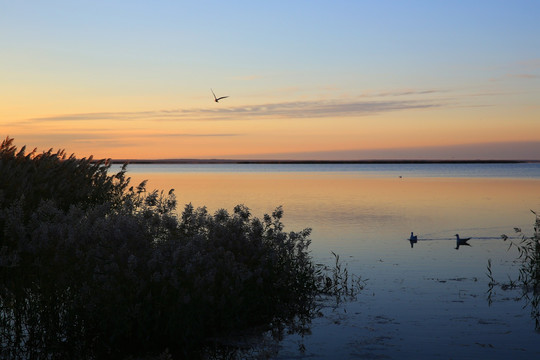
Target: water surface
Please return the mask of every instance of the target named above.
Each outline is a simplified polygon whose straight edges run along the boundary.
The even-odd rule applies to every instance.
[[[540,334],[534,332],[534,324],[522,302],[514,300],[520,293],[499,291],[492,306],[487,306],[486,293],[488,280],[485,274],[488,259],[492,260],[495,277],[502,281],[517,273],[516,253],[507,251],[507,244],[500,239],[501,233],[512,235],[514,227],[521,227],[527,233],[532,234],[534,217],[530,210],[540,210],[540,164],[280,164],[189,164],[185,165],[130,165],[127,170],[134,183],[148,179],[148,187],[167,190],[174,188],[179,204],[191,203],[195,206],[206,206],[211,213],[223,207],[231,211],[236,204],[246,204],[256,216],[271,212],[277,205],[284,205],[286,230],[299,230],[306,227],[312,228],[312,253],[317,262],[333,262],[331,251],[338,253],[349,265],[350,270],[368,280],[366,288],[356,300],[336,309],[326,308],[326,316],[314,321],[312,335],[301,339],[297,336],[286,337],[279,345],[278,358],[413,358],[483,358],[532,357],[540,355]],[[471,238],[469,246],[454,250],[456,233]],[[411,231],[418,235],[418,242],[412,249],[407,239]],[[302,354],[298,349],[301,342],[307,350]]]

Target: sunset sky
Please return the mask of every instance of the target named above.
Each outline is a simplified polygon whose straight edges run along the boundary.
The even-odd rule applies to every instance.
[[[108,0],[24,1],[0,0],[0,136],[14,138],[18,147],[63,149],[80,157],[126,159],[203,158],[254,159],[540,159],[540,0],[434,1],[360,1],[292,1],[170,1]],[[219,96],[230,96],[215,104],[210,88]]]

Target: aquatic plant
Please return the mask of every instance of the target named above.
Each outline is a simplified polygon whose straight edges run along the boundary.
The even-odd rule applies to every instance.
[[[108,175],[108,171],[111,165],[110,160],[102,160],[94,161],[92,157],[77,159],[73,154],[68,157],[63,149],[53,153],[53,149],[38,154],[35,149],[27,154],[24,145],[19,151],[14,144],[14,139],[7,137],[0,145],[0,208],[5,208],[16,201],[20,202],[22,209],[28,216],[43,200],[52,200],[61,210],[66,211],[73,205],[88,207],[92,205],[108,202],[112,205],[117,204],[121,201],[129,182],[125,175],[126,167],[113,176]]]
[[[269,332],[278,337],[285,331],[306,331],[312,318],[318,314],[321,297],[325,295],[355,295],[348,273],[342,269],[337,255],[334,273],[314,264],[309,253],[310,229],[285,233],[281,206],[261,219],[253,217],[246,205],[237,205],[231,213],[222,209],[210,215],[205,207],[195,209],[190,203],[178,214],[174,191],[146,191],[146,182],[130,187],[125,165],[118,174],[108,175],[110,162],[64,156],[64,152],[38,154],[34,151],[26,155],[14,147],[11,139],[5,139],[0,149],[0,358],[12,359],[25,358],[70,358],[87,359],[137,357],[160,354],[165,358],[196,358],[211,344],[224,344],[226,339],[247,330]]]
[[[535,320],[535,328],[540,331],[540,215],[531,210],[535,217],[534,234],[531,236],[526,236],[520,228],[513,228],[520,241],[515,241],[505,234],[501,236],[503,240],[509,243],[508,250],[512,249],[516,249],[518,253],[517,259],[520,263],[519,274],[516,279],[509,278],[507,282],[498,282],[494,279],[491,267],[491,260],[488,260],[487,275],[489,279],[488,298],[488,304],[492,303],[494,294],[494,290],[497,286],[502,290],[521,289],[521,297],[525,302],[524,307],[530,306],[531,317]]]
[[[353,300],[360,291],[363,290],[368,279],[364,279],[360,276],[350,273],[347,264],[342,262],[339,255],[332,251],[332,254],[334,258],[334,264],[330,266],[325,264],[317,264],[317,275],[319,280],[323,285],[321,294],[322,294],[335,301],[336,306],[339,306],[341,302],[348,299]]]

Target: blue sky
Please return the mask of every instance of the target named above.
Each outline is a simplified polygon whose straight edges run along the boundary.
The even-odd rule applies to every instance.
[[[540,141],[538,99],[540,95],[540,1],[519,1],[229,1],[0,1],[1,81],[0,126],[19,143],[46,148],[64,148],[85,156],[89,153],[116,157],[216,157],[269,156],[280,153],[333,153],[347,151],[361,157],[361,151],[443,146],[505,142]],[[212,102],[210,88],[229,98],[217,104]]]

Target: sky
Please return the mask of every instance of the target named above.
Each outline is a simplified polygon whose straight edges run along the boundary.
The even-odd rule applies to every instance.
[[[16,146],[42,151],[51,148],[84,157],[123,159],[297,159],[348,160],[381,159],[540,159],[540,0],[373,1],[351,0],[198,1],[0,0],[0,136],[14,138]],[[211,90],[218,96],[230,96],[215,103]]]

